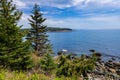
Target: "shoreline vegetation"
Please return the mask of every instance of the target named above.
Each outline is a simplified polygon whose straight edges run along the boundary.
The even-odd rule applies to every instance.
[[[21,30],[21,26],[17,25],[21,17],[22,13],[22,12],[17,9],[15,5],[11,4],[14,2],[11,0],[0,0],[0,51],[0,80],[99,80],[120,80],[120,62],[115,62],[114,59],[106,61],[102,61],[102,54],[95,51],[96,50],[91,50],[89,51],[93,54],[89,56],[82,54],[84,55],[79,56],[79,57],[73,54],[71,54],[65,50],[59,51],[57,56],[53,57],[52,54],[54,54],[51,47],[52,47],[50,42],[49,42],[47,33],[47,29],[53,32],[53,31],[57,32],[58,31],[72,31],[72,29],[64,28],[46,28],[48,27],[42,24],[46,19],[42,17],[42,13],[40,11],[39,5],[35,4],[33,8],[31,17],[32,18],[28,19],[30,23],[31,29],[27,30],[27,31],[22,29],[22,32]],[[27,36],[26,41],[23,41],[23,37]]]
[[[23,71],[13,71],[6,69],[0,69],[0,80],[22,80],[20,79],[25,80],[99,80],[119,80],[120,78],[120,69],[119,71],[120,66],[120,62],[116,62],[115,59],[112,58],[111,60],[103,61],[102,58],[102,54],[97,52],[91,52],[93,53],[89,56],[84,54],[79,57],[75,56],[77,55],[70,54],[66,52],[62,51],[58,52],[58,55],[53,58],[54,62],[59,66],[58,71],[58,72],[54,69],[51,71],[46,71],[39,67],[40,65],[38,64],[41,59],[43,59],[43,58],[36,56],[38,55],[32,54],[32,58],[36,66],[29,70]],[[78,69],[77,71],[79,72],[75,73],[74,72],[74,70],[68,71],[73,68],[70,68],[70,66],[71,66],[75,67],[77,63],[78,66],[78,62],[80,64],[76,69],[80,67],[81,67],[80,71],[80,73]],[[75,74],[79,76],[71,76],[69,75],[74,73]],[[79,61],[77,62],[76,61],[77,59]],[[59,69],[63,68],[62,69],[62,70]],[[62,76],[57,76],[60,75]],[[81,73],[81,77],[80,75]]]

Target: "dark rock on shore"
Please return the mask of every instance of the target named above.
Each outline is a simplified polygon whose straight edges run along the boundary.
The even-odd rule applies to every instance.
[[[95,51],[94,49],[92,49],[88,51],[92,52],[96,52]]]

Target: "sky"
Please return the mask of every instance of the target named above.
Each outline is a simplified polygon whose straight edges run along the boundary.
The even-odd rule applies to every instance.
[[[43,15],[43,17],[47,19],[47,20],[43,23],[49,27],[60,27],[76,29],[120,29],[120,0],[13,0],[16,5],[18,9],[20,9],[23,13],[22,17],[19,23],[23,25],[23,28],[30,28],[29,21],[28,23],[28,18],[30,19],[31,12],[35,3],[36,3],[40,6],[40,10]]]

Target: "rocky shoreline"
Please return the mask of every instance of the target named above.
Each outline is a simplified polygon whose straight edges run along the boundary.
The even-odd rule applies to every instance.
[[[95,67],[96,68],[92,71],[89,71],[88,73],[89,79],[93,79],[91,80],[95,79],[94,80],[100,79],[98,80],[120,80],[120,62],[108,62],[110,61],[105,62],[101,61],[97,61]]]
[[[96,50],[90,50],[91,53],[92,51],[92,55],[88,56],[86,54],[86,58],[92,58],[94,55],[96,58],[96,60],[94,70],[90,71],[87,72],[88,80],[120,80],[120,61],[116,61],[117,57],[118,59],[119,57],[108,55],[108,57],[112,57],[110,59],[106,60],[102,59],[104,56],[107,57],[107,55],[105,56],[106,55],[101,53],[94,51]],[[59,55],[62,53],[67,53],[67,49],[66,51],[62,51],[58,52],[58,56]],[[82,78],[79,79],[81,80],[86,80],[86,78],[84,77]]]
[[[115,60],[117,59],[115,58],[119,58],[117,57],[108,55],[108,57],[110,57],[112,58],[106,61],[103,60],[102,57],[103,59],[103,54],[97,52],[93,50],[89,52],[91,52],[94,53],[91,55],[95,55],[97,60],[96,61],[94,70],[90,71],[88,71],[88,76],[89,80],[120,80],[120,62]],[[107,55],[106,56],[107,58]]]

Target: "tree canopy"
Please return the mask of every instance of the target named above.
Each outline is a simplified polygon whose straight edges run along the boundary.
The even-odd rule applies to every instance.
[[[25,31],[21,31],[20,28],[23,26],[18,26],[18,21],[20,20],[22,13],[22,12],[18,10],[14,4],[13,5],[12,0],[0,0],[0,65],[4,66],[2,67],[7,67],[7,68],[20,70],[21,69],[28,69],[30,67],[31,63],[30,54],[29,50],[30,44],[28,41],[24,41],[23,43],[23,38],[26,34],[26,32]]]

